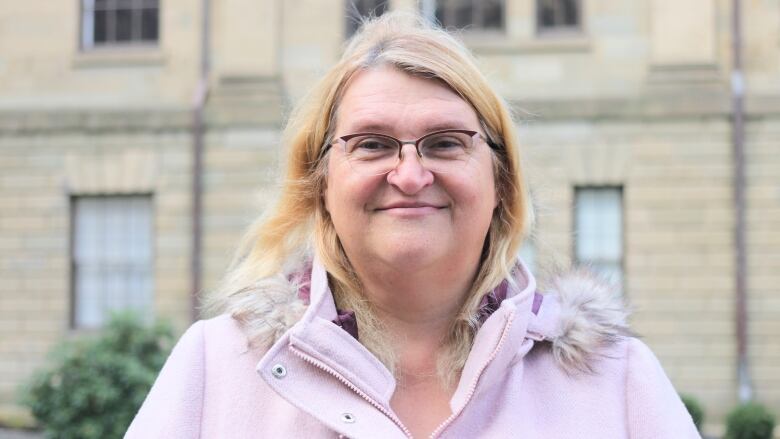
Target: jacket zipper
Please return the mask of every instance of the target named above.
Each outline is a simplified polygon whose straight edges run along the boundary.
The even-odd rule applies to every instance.
[[[403,431],[407,438],[413,439],[412,434],[394,414],[386,409],[380,404],[374,400],[353,384],[333,369],[316,359],[292,346],[288,348],[299,358],[333,376],[368,402],[389,418]]]
[[[461,405],[461,409],[457,412],[452,413],[448,418],[433,431],[429,437],[429,439],[434,439],[440,435],[454,420],[461,413],[472,397],[475,392],[479,379],[484,371],[497,355],[501,349],[514,319],[514,313],[511,313],[508,318],[502,334],[496,347],[481,368],[475,379],[472,382],[466,397],[465,402]]]

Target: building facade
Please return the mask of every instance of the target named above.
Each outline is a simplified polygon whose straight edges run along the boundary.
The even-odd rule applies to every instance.
[[[643,0],[639,2],[515,0],[467,1],[211,0],[205,27],[202,0],[76,0],[47,3],[0,0],[0,405],[2,413],[16,413],[15,391],[59,341],[99,329],[111,310],[131,307],[171,321],[182,331],[193,319],[193,226],[201,228],[200,291],[209,291],[221,276],[244,229],[274,198],[283,158],[280,136],[287,112],[338,57],[359,13],[416,8],[456,32],[475,53],[485,74],[516,111],[538,222],[523,251],[542,278],[551,266],[586,263],[618,282],[635,309],[632,325],[656,353],[679,391],[699,397],[708,413],[708,430],[716,431],[726,412],[738,401],[736,316],[736,269],[732,87],[732,1],[720,0]],[[780,7],[778,2],[742,1],[744,77],[745,115],[748,372],[755,397],[780,415],[780,183]],[[194,123],[198,102],[203,102],[202,209],[197,222],[193,220]]]

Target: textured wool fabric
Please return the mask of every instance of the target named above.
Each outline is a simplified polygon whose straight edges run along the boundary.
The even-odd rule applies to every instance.
[[[598,296],[606,292],[587,277],[563,277],[538,305],[538,313],[533,313],[535,281],[522,264],[513,285],[508,286],[507,297],[483,323],[450,403],[452,414],[433,435],[439,437],[606,438],[656,439],[701,437],[661,366],[646,344],[619,331],[626,313],[614,310],[614,302]],[[226,315],[196,323],[181,337],[125,437],[129,438],[198,438],[310,437],[401,438],[410,436],[389,405],[396,383],[389,371],[349,333],[333,322],[338,316],[323,267],[315,262],[311,274],[310,304],[302,318],[290,328],[265,352],[248,349],[246,336],[235,320]]]

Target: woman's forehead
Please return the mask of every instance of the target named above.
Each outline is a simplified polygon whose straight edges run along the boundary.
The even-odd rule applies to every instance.
[[[456,93],[439,80],[416,77],[392,67],[384,66],[358,72],[348,83],[339,105],[336,130],[341,135],[357,132],[408,133],[414,132],[421,133],[444,129],[479,129],[478,117],[472,107]]]

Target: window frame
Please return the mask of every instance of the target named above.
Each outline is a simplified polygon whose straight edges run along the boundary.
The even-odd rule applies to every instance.
[[[153,315],[156,277],[155,269],[156,231],[155,220],[156,222],[155,198],[153,193],[148,192],[112,193],[77,193],[68,195],[69,218],[68,243],[68,297],[69,301],[68,320],[68,330],[78,332],[100,330],[104,325],[97,326],[81,325],[77,320],[78,296],[77,285],[78,275],[76,231],[77,225],[77,211],[76,204],[79,199],[90,198],[143,197],[148,199],[149,206],[150,224],[149,236],[150,240],[149,261],[151,288],[151,297],[150,308],[146,314],[149,316]]]
[[[626,240],[627,232],[626,227],[625,186],[620,184],[606,184],[604,185],[576,185],[573,187],[572,210],[572,245],[571,249],[572,253],[572,260],[575,265],[584,265],[586,266],[593,262],[586,260],[582,261],[579,257],[579,241],[578,237],[579,231],[577,219],[579,214],[578,194],[584,191],[595,190],[614,190],[618,192],[620,203],[620,256],[618,266],[621,271],[619,289],[625,295],[627,290],[626,285],[627,275],[626,271],[627,247]]]
[[[579,36],[585,33],[584,19],[585,13],[583,0],[573,0],[576,4],[578,15],[576,25],[561,25],[549,27],[542,26],[540,18],[540,3],[545,0],[534,0],[534,11],[535,35],[538,37]]]
[[[461,28],[454,25],[448,25],[437,17],[436,11],[440,4],[443,9],[445,5],[441,3],[441,0],[431,0],[432,18],[440,23],[446,29],[456,29],[463,32],[483,34],[502,34],[506,32],[506,0],[495,0],[501,7],[501,21],[497,27],[488,27],[484,26],[484,9],[482,2],[478,0],[468,0],[471,5],[471,24]],[[448,9],[449,13],[445,15],[452,15],[455,13],[453,9]],[[480,26],[476,26],[478,17],[480,20]]]
[[[142,19],[134,20],[138,23],[135,28],[131,28],[131,35],[136,34],[141,35],[137,40],[132,38],[127,41],[109,41],[101,42],[96,44],[94,36],[95,4],[95,0],[78,0],[79,20],[78,47],[80,52],[110,51],[119,50],[157,49],[160,45],[162,35],[161,4],[162,0],[150,0],[157,2],[157,34],[155,39],[145,40],[142,38]],[[140,14],[142,10],[147,8],[142,5],[137,7],[136,2],[142,3],[149,0],[124,0],[132,2],[133,6],[131,10],[133,14]]]

